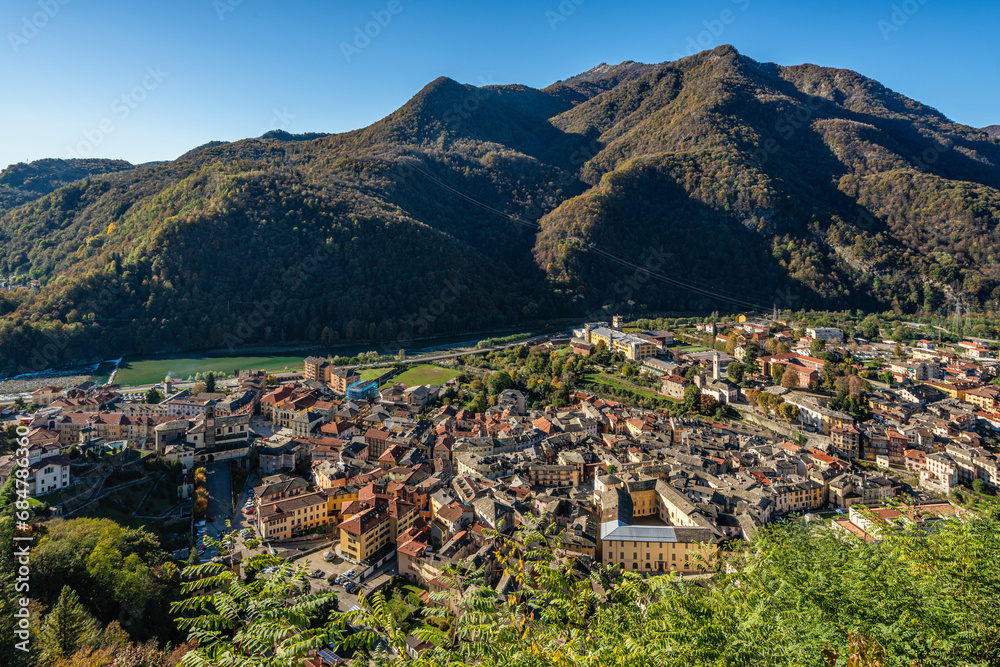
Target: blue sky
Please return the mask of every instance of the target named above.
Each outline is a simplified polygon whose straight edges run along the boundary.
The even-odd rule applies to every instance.
[[[114,157],[136,162],[171,159],[206,141],[240,139],[279,127],[292,132],[338,132],[362,127],[390,113],[438,75],[469,83],[519,83],[541,87],[608,61],[662,62],[726,42],[756,60],[790,64],[810,63],[856,70],[939,110],[956,121],[976,126],[1000,123],[1000,63],[996,42],[1000,3],[927,0],[810,3],[756,0],[621,2],[590,0],[491,1],[361,0],[306,2],[295,0],[177,0],[157,2],[118,0],[4,0],[0,9],[0,75],[5,103],[0,107],[0,166],[47,157]]]

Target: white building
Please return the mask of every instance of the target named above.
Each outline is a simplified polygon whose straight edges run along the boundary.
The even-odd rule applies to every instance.
[[[815,339],[820,339],[826,342],[841,342],[843,339],[843,332],[837,328],[806,328],[806,336]]]

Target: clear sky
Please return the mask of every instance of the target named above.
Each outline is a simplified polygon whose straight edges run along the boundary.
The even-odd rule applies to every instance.
[[[738,0],[628,2],[601,0],[478,1],[382,0],[4,0],[0,5],[0,78],[4,103],[0,107],[0,166],[47,157],[114,157],[136,162],[171,159],[209,140],[236,140],[279,128],[297,133],[311,131],[338,132],[365,126],[389,113],[441,74],[465,83],[519,83],[541,87],[608,61],[662,62],[728,42],[753,59],[791,65],[805,62],[856,70],[937,109],[953,120],[975,126],[1000,123],[1000,2],[910,0],[829,2]]]

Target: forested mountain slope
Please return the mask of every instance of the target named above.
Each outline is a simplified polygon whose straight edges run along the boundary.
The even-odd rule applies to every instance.
[[[754,307],[837,307],[934,311],[956,294],[978,309],[997,309],[1000,281],[997,221],[1000,203],[1000,142],[851,71],[758,63],[725,46],[670,63],[603,65],[540,90],[520,85],[477,87],[439,77],[391,115],[361,130],[334,135],[273,132],[256,139],[206,144],[173,161],[78,179],[0,215],[0,273],[38,279],[41,289],[0,292],[0,371],[24,370],[125,352],[153,352],[287,341],[371,341],[397,347],[420,335],[497,327],[562,317],[594,316],[611,310],[684,311]]]

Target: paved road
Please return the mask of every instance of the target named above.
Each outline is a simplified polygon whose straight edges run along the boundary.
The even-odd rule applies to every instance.
[[[232,481],[229,461],[211,463],[206,466],[206,488],[209,494],[209,499],[206,517],[207,534],[214,538],[227,531],[225,521],[232,513]],[[211,558],[214,554],[207,551],[203,558]],[[207,519],[214,517],[215,521],[207,521]]]

